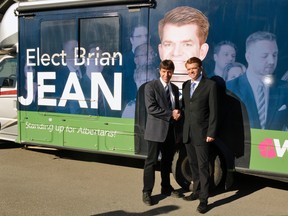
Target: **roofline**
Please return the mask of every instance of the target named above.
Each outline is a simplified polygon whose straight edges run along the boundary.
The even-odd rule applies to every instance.
[[[60,0],[45,0],[41,1],[25,2],[20,2],[18,7],[17,10],[19,14],[23,13],[27,13],[39,11],[55,10],[64,9],[68,9],[84,7],[98,6],[119,5],[125,5],[133,7],[154,7],[155,3],[155,0],[95,0],[64,0],[66,1]]]

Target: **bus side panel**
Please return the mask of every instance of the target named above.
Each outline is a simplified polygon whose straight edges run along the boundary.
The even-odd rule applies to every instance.
[[[20,54],[21,58],[19,79],[23,81],[19,83],[19,107],[20,137],[22,143],[30,143],[42,145],[106,152],[129,155],[144,154],[134,143],[135,135],[134,128],[135,102],[137,89],[133,76],[135,66],[132,64],[135,58],[131,55],[133,47],[128,42],[134,38],[147,41],[148,35],[148,8],[143,8],[138,10],[128,11],[128,7],[101,7],[84,10],[61,11],[64,13],[47,12],[39,13],[32,17],[20,17]],[[143,65],[140,85],[148,80],[146,72]],[[153,67],[154,78],[158,76],[158,71]],[[134,28],[138,29],[131,38],[130,36]]]
[[[246,47],[246,40],[251,33],[264,32],[273,33],[277,40],[277,46],[273,44],[276,51],[270,56],[275,62],[268,64],[267,68],[274,67],[273,76],[268,76],[268,84],[272,81],[273,87],[283,93],[279,99],[275,93],[268,96],[269,102],[278,107],[266,110],[267,118],[272,116],[271,124],[264,129],[260,129],[258,113],[250,111],[257,109],[251,86],[246,83],[230,89],[232,80],[247,79],[246,68],[241,76],[229,81],[226,75],[221,75],[225,82],[223,86],[229,88],[231,94],[238,100],[237,109],[231,107],[228,100],[224,100],[222,105],[225,121],[224,129],[220,131],[228,136],[219,137],[232,156],[237,158],[235,164],[252,171],[277,172],[287,175],[287,120],[288,100],[286,75],[288,54],[287,30],[282,26],[286,26],[288,1],[284,0],[261,0],[249,1],[233,0],[229,1],[177,0],[158,0],[155,8],[142,8],[130,10],[125,7],[115,6],[40,12],[31,17],[25,16],[20,18],[20,66],[18,99],[21,115],[34,119],[38,115],[51,115],[57,126],[64,128],[71,127],[56,139],[56,133],[49,137],[55,145],[84,148],[115,152],[114,149],[122,150],[106,130],[115,131],[121,144],[126,145],[123,149],[137,155],[146,155],[147,145],[143,138],[145,123],[145,112],[143,91],[144,87],[137,87],[134,78],[135,69],[142,69],[135,66],[135,61],[133,42],[143,39],[147,49],[151,45],[153,52],[153,69],[157,68],[161,59],[171,58],[177,66],[174,75],[177,80],[173,80],[181,90],[182,83],[188,79],[183,62],[192,56],[199,55],[199,51],[191,53],[194,44],[180,43],[171,45],[172,51],[168,54],[158,52],[161,44],[158,32],[158,24],[167,12],[180,6],[193,7],[203,12],[208,18],[210,26],[207,42],[209,49],[206,55],[201,56],[208,77],[213,77],[216,60],[215,55],[218,43],[228,41],[236,45],[234,60],[249,68]],[[86,127],[95,130],[103,130],[106,135],[93,138],[89,135],[78,139],[77,134],[69,133]],[[31,128],[25,128],[25,117],[21,118],[21,140],[24,142],[32,140],[25,136]],[[94,64],[93,75],[90,81],[82,83],[84,76]],[[72,39],[74,53],[69,56],[64,44]],[[241,109],[243,121],[236,121],[232,113]],[[64,69],[70,58],[77,66]],[[180,31],[169,34],[180,41]],[[144,66],[148,67],[149,56],[146,52]],[[133,31],[135,22],[142,25],[137,31]],[[42,117],[39,122],[48,122],[50,117]],[[144,82],[149,80],[148,69],[146,69]],[[24,86],[29,79],[30,94]],[[261,48],[257,48],[254,54],[261,53]],[[78,69],[86,71],[81,76]],[[237,143],[232,139],[236,137],[233,133],[237,134]],[[26,71],[25,64],[31,67]],[[140,102],[135,104],[137,97]],[[259,61],[261,66],[266,64]],[[186,47],[190,52],[185,52]]]

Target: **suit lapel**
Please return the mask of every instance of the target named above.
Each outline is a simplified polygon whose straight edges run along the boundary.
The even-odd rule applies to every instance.
[[[194,92],[191,99],[197,98],[200,92],[202,92],[205,88],[206,79],[207,78],[203,77],[202,78],[200,81],[198,85],[194,91]],[[189,98],[190,96],[190,90],[191,82],[190,80],[189,91]]]
[[[239,96],[245,104],[250,120],[251,127],[255,128],[259,128],[260,126],[259,116],[257,107],[256,100],[254,97],[253,91],[248,80],[247,75],[247,73],[239,78]],[[242,87],[245,86],[245,88]]]
[[[163,85],[160,80],[156,80],[155,83],[155,88],[158,93],[166,105],[166,106],[170,106],[168,104],[167,98],[166,100],[166,95]]]
[[[277,88],[273,87],[271,87],[269,91],[269,100],[266,102],[268,103],[267,106],[268,107],[266,121],[266,125],[265,127],[269,128],[272,123],[273,122],[275,117],[279,112],[278,110],[279,110],[282,104],[280,104],[284,101],[278,99],[281,98],[281,94],[282,93],[278,92]]]
[[[190,92],[191,80],[189,80],[184,84],[183,93],[183,97],[185,101],[188,101],[190,98]]]

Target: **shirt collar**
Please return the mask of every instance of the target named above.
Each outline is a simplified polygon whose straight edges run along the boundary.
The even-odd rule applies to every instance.
[[[263,84],[260,77],[255,75],[256,74],[251,71],[247,70],[246,75],[247,73],[247,78],[249,82],[250,83],[255,86],[262,85],[263,85]]]
[[[196,83],[196,85],[198,85],[202,78],[202,72],[199,77],[198,76],[197,80],[193,81],[191,78],[191,83]]]
[[[160,76],[160,81],[165,89],[166,85],[168,85],[169,87],[170,83],[171,82],[168,83],[164,82]]]

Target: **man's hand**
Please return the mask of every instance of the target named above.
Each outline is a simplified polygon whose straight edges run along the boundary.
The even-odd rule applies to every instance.
[[[175,108],[172,112],[172,116],[175,121],[179,120],[180,116],[181,118],[181,114],[180,110],[176,109]]]
[[[207,137],[206,140],[206,142],[213,142],[215,139],[211,137]]]

